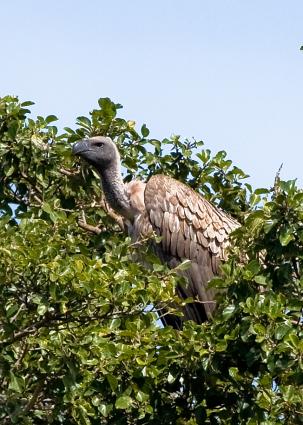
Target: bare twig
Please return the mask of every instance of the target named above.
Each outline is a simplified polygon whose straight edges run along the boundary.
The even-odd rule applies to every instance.
[[[24,304],[22,303],[17,311],[13,317],[11,317],[10,322],[11,323],[13,323],[16,319],[19,314],[22,310],[24,306]]]
[[[41,207],[42,201],[36,194],[35,194],[34,193],[33,197],[40,205]]]
[[[23,346],[22,352],[20,356],[17,360],[14,366],[15,369],[18,369],[27,353],[29,349],[29,345],[25,342]]]
[[[28,175],[22,171],[20,171],[20,173],[24,180],[25,180],[34,187],[35,190],[41,195],[42,195],[42,191],[36,184],[32,182]]]
[[[85,230],[98,235],[99,234],[102,232],[102,231],[103,230],[96,226],[93,226],[89,224],[86,222],[86,218],[84,210],[82,209],[81,211],[82,219],[78,219],[78,226]]]
[[[203,301],[195,299],[194,298],[193,303],[206,304],[216,304],[216,301]]]
[[[97,208],[99,207],[103,209],[109,217],[110,217],[117,223],[121,230],[125,231],[125,227],[124,222],[122,217],[117,214],[111,209],[103,197],[99,202],[93,201],[90,205],[86,205],[86,207],[90,207]],[[84,205],[80,205],[79,208],[81,209],[81,213],[82,217],[78,219],[78,225],[83,229],[92,233],[97,234],[97,235],[106,230],[104,227],[100,228],[99,226],[93,226],[87,223],[84,209]]]
[[[279,168],[276,174],[274,182],[274,192],[275,196],[279,196],[278,195],[280,192],[280,186],[279,188],[280,180],[280,175],[283,165],[283,163],[282,163]]]
[[[103,230],[100,228],[96,226],[93,226],[80,219],[79,218],[78,223],[79,227],[82,228],[82,229],[95,234],[98,235],[104,231],[104,228]]]
[[[7,339],[0,342],[0,347],[5,347],[11,344],[20,340],[24,337],[30,335],[34,333],[39,329],[56,321],[60,321],[69,320],[66,316],[66,314],[64,315],[60,314],[56,314],[54,315],[45,317],[22,330],[18,332],[15,333],[12,337]]]
[[[42,381],[38,382],[33,392],[33,394],[32,396],[24,408],[24,412],[29,412],[34,406],[41,393],[41,391],[46,381],[44,380],[40,380]]]
[[[292,258],[292,263],[294,270],[295,277],[298,279],[300,279],[301,275],[300,277],[300,272],[299,267],[300,269],[299,262],[296,258]]]
[[[104,197],[100,199],[99,206],[104,209],[108,216],[110,217],[118,224],[122,231],[126,230],[125,229],[125,224],[123,220],[122,216],[119,215],[115,213],[113,209],[109,206]]]
[[[72,176],[79,175],[80,173],[80,171],[79,170],[75,171],[68,170],[64,168],[60,168],[59,171],[62,174],[68,176]]]

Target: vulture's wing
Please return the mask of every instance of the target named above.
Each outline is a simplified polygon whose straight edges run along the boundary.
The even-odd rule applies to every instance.
[[[210,204],[206,199],[184,184],[170,177],[162,175],[154,175],[147,183],[144,194],[145,207],[150,221],[155,232],[162,237],[159,254],[171,267],[175,266],[184,259],[191,259],[191,266],[185,273],[188,280],[188,286],[176,288],[183,298],[191,297],[199,301],[192,304],[188,304],[185,309],[185,318],[201,323],[210,317],[215,306],[214,301],[215,291],[207,288],[207,284],[212,277],[218,274],[220,261],[226,258],[226,249],[229,243],[228,239],[229,233],[240,225],[226,213]]]

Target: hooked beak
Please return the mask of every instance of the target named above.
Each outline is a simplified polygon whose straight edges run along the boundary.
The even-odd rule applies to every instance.
[[[74,155],[80,155],[81,157],[81,154],[90,150],[89,144],[87,139],[83,139],[75,143],[72,148],[72,151]]]

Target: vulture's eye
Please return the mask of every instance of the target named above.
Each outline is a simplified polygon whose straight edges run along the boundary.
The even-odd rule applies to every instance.
[[[94,146],[99,148],[103,147],[103,143],[101,142],[96,142],[94,145]]]

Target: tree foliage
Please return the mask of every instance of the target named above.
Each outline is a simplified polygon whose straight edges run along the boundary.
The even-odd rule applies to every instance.
[[[0,210],[0,347],[0,422],[4,424],[231,424],[297,424],[303,422],[303,343],[302,339],[303,251],[303,192],[296,188],[295,181],[283,182],[277,178],[273,188],[252,190],[243,171],[231,163],[223,150],[214,155],[201,142],[173,136],[162,141],[149,138],[149,130],[144,124],[138,132],[133,121],[127,121],[117,115],[121,106],[106,98],[99,99],[98,106],[88,117],[78,117],[75,129],[65,128],[61,134],[54,124],[57,119],[54,115],[32,118],[27,108],[33,103],[8,96],[0,99]],[[243,225],[235,232],[229,261],[222,267],[222,275],[210,284],[222,289],[220,305],[213,321],[199,325],[187,321],[182,331],[160,327],[157,319],[156,308],[168,304],[172,299],[181,304],[174,294],[176,271],[167,270],[155,257],[149,258],[153,269],[147,270],[134,260],[136,249],[119,227],[115,216],[106,209],[98,177],[71,155],[71,143],[83,137],[97,134],[108,135],[116,141],[121,153],[125,180],[136,177],[144,179],[155,173],[169,174],[189,184],[213,202],[233,214]]]

